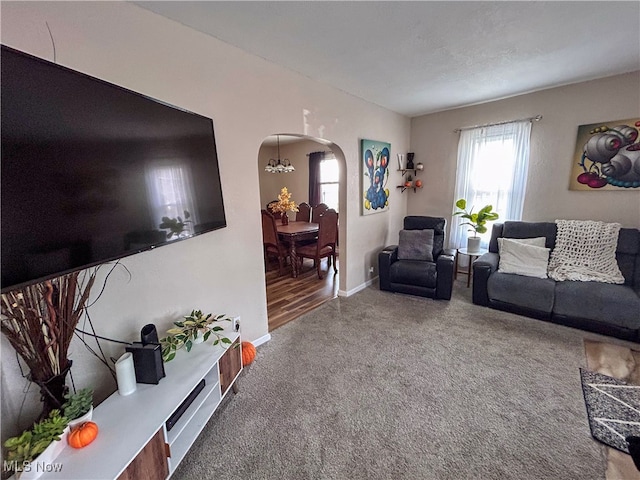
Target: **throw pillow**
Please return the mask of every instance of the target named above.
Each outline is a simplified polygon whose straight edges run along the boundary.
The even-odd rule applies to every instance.
[[[433,251],[434,229],[426,229],[424,230],[401,230],[399,238],[398,255],[398,260],[412,260],[433,261]]]
[[[515,239],[502,238],[498,240],[500,257],[498,271],[504,273],[508,273],[541,278],[547,278],[547,269],[550,249],[548,248],[525,244]]]
[[[545,247],[546,243],[546,237],[523,238],[516,238],[504,237],[510,240],[516,241],[523,244],[531,245],[539,247]],[[503,238],[497,238],[500,249],[500,245]]]

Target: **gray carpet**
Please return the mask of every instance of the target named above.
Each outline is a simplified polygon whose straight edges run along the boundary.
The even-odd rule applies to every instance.
[[[447,302],[382,292],[373,286],[348,298],[338,298],[272,332],[272,341],[259,347],[256,359],[240,376],[238,394],[227,397],[179,467],[173,479],[523,479],[604,479],[605,461],[602,448],[591,438],[581,388],[579,367],[584,367],[583,332],[471,304],[470,291],[457,281],[452,301]]]

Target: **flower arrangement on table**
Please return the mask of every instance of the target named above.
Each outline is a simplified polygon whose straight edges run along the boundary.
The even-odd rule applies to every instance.
[[[291,200],[291,193],[288,192],[287,187],[283,187],[278,197],[278,202],[271,207],[273,211],[282,213],[282,218],[283,224],[287,224],[288,220],[287,211],[298,212],[298,207],[295,202],[296,201]]]

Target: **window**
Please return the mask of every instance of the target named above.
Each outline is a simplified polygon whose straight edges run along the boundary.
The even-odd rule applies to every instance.
[[[334,157],[324,158],[320,163],[320,196],[321,202],[326,204],[330,208],[334,209],[338,212],[339,196],[339,165],[337,159]]]
[[[455,201],[461,198],[467,199],[467,209],[476,212],[489,203],[499,215],[499,221],[512,220],[521,220],[525,193],[529,153],[530,121],[520,121],[499,125],[463,130],[460,136],[456,180]],[[466,220],[454,215],[451,228],[451,245],[455,248],[465,247],[469,233],[465,226],[459,226]],[[481,247],[486,249],[491,235],[491,225],[486,233],[481,236]]]

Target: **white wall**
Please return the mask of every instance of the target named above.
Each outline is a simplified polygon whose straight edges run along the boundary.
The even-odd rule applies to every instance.
[[[90,312],[98,334],[129,341],[137,340],[142,325],[155,322],[161,332],[170,322],[196,308],[209,312],[241,315],[243,339],[253,340],[268,334],[262,251],[260,212],[261,206],[257,157],[262,141],[271,134],[282,132],[319,137],[335,142],[331,149],[346,162],[340,232],[347,231],[347,242],[341,241],[340,290],[349,292],[369,279],[368,267],[376,264],[376,254],[389,238],[389,232],[397,232],[406,209],[406,199],[392,195],[389,212],[364,217],[360,215],[359,139],[366,138],[390,142],[395,152],[406,152],[409,144],[409,119],[269,63],[222,42],[125,2],[6,2],[2,4],[2,43],[52,61],[52,47],[45,21],[50,27],[55,41],[58,63],[197,113],[213,118],[219,157],[228,228],[124,259],[131,276],[119,268],[110,278],[105,291]],[[25,382],[19,375],[13,351],[2,338],[2,439],[31,423],[39,407],[37,391],[31,387],[22,417],[18,418]],[[74,341],[71,352],[76,387],[95,386],[99,400],[117,388],[104,366],[95,361],[82,345]],[[107,356],[117,357],[123,352],[122,347],[104,342]]]
[[[422,190],[409,197],[408,210],[409,214],[426,214],[451,218],[453,212],[458,134],[453,132],[455,128],[543,115],[543,119],[532,126],[530,163],[523,217],[526,221],[553,221],[557,219],[589,219],[620,223],[627,227],[640,227],[640,189],[617,191],[569,191],[569,183],[578,125],[640,117],[640,72],[626,74],[547,90],[484,104],[413,118],[411,122],[411,148],[416,154],[416,160],[424,163],[425,169],[421,176],[425,184]]]

